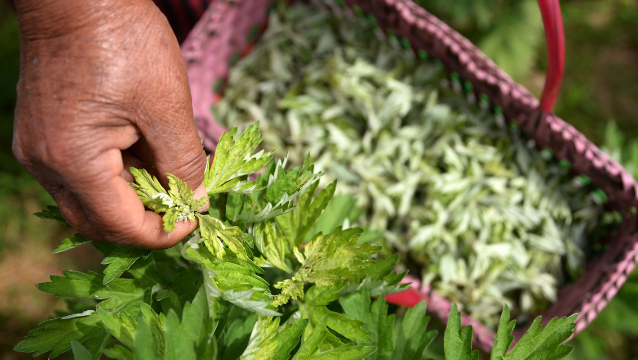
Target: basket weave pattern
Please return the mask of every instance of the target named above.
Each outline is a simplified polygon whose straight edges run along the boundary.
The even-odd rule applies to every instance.
[[[358,6],[365,12],[374,16],[380,27],[408,40],[414,50],[423,50],[443,63],[446,68],[472,84],[472,90],[478,98],[482,93],[501,108],[506,119],[516,122],[536,143],[538,147],[551,149],[556,157],[569,162],[574,172],[588,176],[596,186],[602,189],[609,198],[609,208],[620,212],[623,219],[617,234],[605,240],[608,250],[600,257],[589,261],[584,275],[573,283],[560,289],[558,293],[558,301],[542,313],[545,323],[552,317],[579,313],[575,334],[584,329],[617,293],[638,260],[638,235],[636,209],[638,202],[638,186],[632,176],[621,166],[600,150],[573,127],[553,114],[540,113],[538,100],[522,86],[516,83],[468,40],[419,6],[408,0],[344,0],[348,6]],[[228,74],[229,66],[252,48],[255,33],[266,28],[267,10],[274,0],[215,0],[183,44],[182,51],[187,64],[192,95],[195,119],[206,148],[213,151],[219,137],[226,129],[214,120],[211,109]],[[416,281],[413,286],[418,287],[428,300],[428,311],[438,318],[446,320],[452,303],[427,287],[420,287]],[[496,334],[471,317],[464,315],[463,325],[473,325],[475,346],[490,352]],[[524,334],[525,329],[515,331],[516,341]]]

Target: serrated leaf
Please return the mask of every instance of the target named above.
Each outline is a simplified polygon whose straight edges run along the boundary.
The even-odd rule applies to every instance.
[[[137,299],[141,299],[144,293],[144,288],[140,287],[133,279],[115,279],[104,285],[103,276],[90,270],[87,274],[68,270],[63,272],[64,276],[51,276],[51,282],[37,284],[36,287],[40,290],[59,297],[90,298],[98,300],[105,300],[100,303],[100,306],[106,309],[117,308]]]
[[[381,296],[403,291],[411,286],[406,283],[401,283],[407,272],[397,274],[392,271],[399,258],[398,253],[389,257],[378,260],[372,265],[358,272],[355,279],[349,280],[341,292],[342,296],[360,291],[365,288],[371,296]]]
[[[160,345],[157,338],[153,333],[150,326],[146,322],[142,316],[142,314],[140,314],[137,321],[137,326],[135,338],[135,346],[133,350],[134,360],[147,360],[160,359]]]
[[[145,169],[141,169],[129,168],[135,178],[136,182],[131,184],[146,207],[158,213],[165,213],[163,217],[163,224],[165,232],[170,232],[174,229],[176,222],[187,221],[195,221],[195,213],[199,207],[203,206],[207,201],[206,197],[197,200],[193,198],[194,193],[184,181],[171,174],[166,174],[169,182],[169,189],[167,192],[155,177],[150,175]]]
[[[450,360],[454,359],[463,360],[478,360],[478,350],[472,351],[472,328],[470,325],[463,329],[461,314],[457,309],[457,305],[453,304],[448,320],[444,336],[444,346],[445,358]]]
[[[369,357],[371,360],[384,359],[390,359],[394,350],[394,326],[395,314],[388,316],[387,312],[388,308],[384,297],[379,297],[371,306],[370,295],[365,289],[363,291],[338,299],[345,313],[349,318],[358,320],[363,324],[363,328],[366,330],[371,342],[377,347],[377,351]]]
[[[330,287],[320,287],[315,285],[308,289],[305,295],[304,299],[304,303],[308,305],[316,306],[327,305],[339,298],[342,290],[345,286],[345,283],[341,282],[337,282],[334,286]]]
[[[71,227],[61,214],[58,207],[49,205],[47,208],[42,211],[41,212],[32,214],[34,216],[41,219],[46,219],[55,220],[61,223],[70,228],[72,228]]]
[[[274,317],[259,316],[251,334],[249,344],[240,358],[242,360],[283,359],[288,359],[292,351],[299,342],[302,334],[308,323],[308,320],[302,319],[294,319],[294,321],[290,321],[279,327],[280,318]]]
[[[257,224],[254,231],[254,240],[257,250],[264,256],[266,261],[264,263],[265,266],[274,266],[288,273],[294,272],[286,262],[286,258],[290,248],[286,242],[283,235],[274,222],[270,221],[264,221]]]
[[[204,183],[208,193],[211,194],[226,192],[237,187],[240,181],[239,177],[255,173],[265,166],[272,159],[271,152],[262,152],[252,154],[262,139],[259,129],[259,124],[257,123],[246,128],[243,133],[236,137],[237,133],[237,127],[231,130],[221,136],[215,150],[215,155],[212,163],[206,170],[204,178]],[[253,186],[248,184],[239,187],[244,189]]]
[[[369,244],[363,244],[357,245],[357,240],[363,230],[354,228],[346,230],[338,229],[327,235],[319,234],[304,246],[303,250],[294,249],[295,254],[302,267],[294,273],[293,278],[276,283],[274,287],[282,290],[273,302],[274,306],[280,306],[291,300],[303,298],[303,283],[308,282],[321,286],[332,286],[336,283],[354,278],[358,272],[372,265],[374,261],[370,256],[377,252],[380,248]]]
[[[322,174],[314,172],[313,166],[303,165],[299,166],[288,171],[284,169],[285,160],[269,167],[265,173],[256,180],[261,183],[268,183],[265,190],[253,195],[267,199],[266,203],[260,202],[258,207],[253,211],[248,211],[240,215],[238,219],[244,221],[249,224],[267,220],[283,215],[293,210],[295,206],[294,201],[308,190],[312,188],[316,188],[315,183],[318,182]]]
[[[571,352],[572,347],[567,345],[562,345],[573,333],[576,326],[575,322],[578,316],[576,313],[569,317],[555,318],[551,319],[544,329],[540,323],[542,317],[537,317],[518,343],[514,347],[506,358],[510,360],[537,359],[560,359]]]
[[[115,346],[108,348],[104,349],[103,354],[110,358],[121,360],[133,360],[134,358],[133,352],[121,345],[117,344]]]
[[[339,195],[332,198],[311,229],[307,234],[305,240],[308,241],[314,236],[319,233],[329,234],[330,233],[337,228],[342,226],[346,220],[353,221],[356,214],[355,203],[356,205],[356,198],[348,193],[344,195]]]
[[[210,318],[204,290],[200,289],[192,302],[184,305],[181,321],[178,315],[172,310],[169,311],[165,324],[165,340],[166,344],[165,357],[166,360],[197,360],[198,354],[210,352],[208,350],[214,342],[214,336],[212,331],[206,331],[212,327],[212,322]]]
[[[496,339],[495,339],[490,359],[493,360],[501,360],[505,359],[514,339],[512,333],[516,324],[516,320],[509,321],[510,317],[510,311],[508,305],[505,303],[498,326]]]
[[[107,284],[111,281],[119,277],[135,263],[141,257],[147,256],[152,252],[149,250],[125,246],[115,246],[113,250],[109,254],[101,263],[108,266],[104,270],[104,275],[103,284]]]
[[[168,233],[173,232],[171,231],[175,228],[177,221],[178,223],[178,212],[176,209],[170,208],[171,209],[167,209],[165,213],[162,217],[164,231]]]
[[[244,233],[239,227],[233,226],[226,226],[219,220],[208,215],[198,214],[197,217],[199,219],[201,236],[204,240],[203,243],[217,259],[224,259],[226,253],[226,249],[230,250],[236,257],[247,262],[251,262],[246,251]]]
[[[99,322],[100,320],[97,314],[94,313],[87,316],[82,316],[64,319],[60,318],[49,320],[41,323],[37,329],[31,331],[14,349],[15,351],[33,353],[36,357],[51,350],[49,358],[54,358],[71,349],[70,342],[74,340],[82,343],[103,333],[103,329]]]
[[[336,180],[315,196],[315,193],[319,183],[315,182],[301,195],[298,198],[295,210],[278,217],[276,221],[282,228],[286,238],[292,246],[300,246],[327,206],[333,197],[336,187]],[[334,228],[327,232],[328,233]]]
[[[129,348],[133,349],[135,345],[136,320],[126,311],[122,311],[118,312],[105,310],[97,307],[97,314],[105,329],[116,339]]]
[[[233,306],[220,320],[215,333],[217,337],[218,354],[218,358],[223,359],[238,359],[246,348],[249,342],[251,334],[258,317],[255,313],[251,313],[237,306]]]
[[[245,267],[228,262],[222,262],[204,268],[205,283],[210,285],[211,296],[217,297],[230,302],[235,305],[256,313],[261,315],[274,316],[281,315],[273,305],[268,283],[264,280]]]
[[[431,317],[425,316],[427,306],[424,301],[418,304],[414,307],[408,309],[395,328],[394,340],[395,348],[391,358],[395,360],[410,359],[419,359],[423,358],[423,354],[438,334],[438,331],[426,331]]]
[[[323,352],[312,358],[312,359],[317,360],[356,360],[363,359],[368,357],[376,351],[376,348],[373,346],[349,345],[345,345],[340,347]]]
[[[302,318],[306,318],[310,320],[312,326],[316,326],[321,320],[325,318],[327,327],[337,332],[346,338],[356,342],[367,343],[373,341],[364,327],[364,323],[358,319],[330,310],[326,307],[325,302],[333,298],[339,291],[327,292],[322,292],[320,287],[315,286],[308,292],[312,297],[309,302],[299,302],[299,310]],[[339,302],[344,306],[341,302],[342,297]]]
[[[91,242],[91,240],[78,233],[72,237],[64,239],[62,244],[57,247],[53,252],[54,254],[63,252],[80,246],[87,243]]]
[[[92,354],[81,344],[74,340],[71,341],[71,346],[74,358],[74,360],[94,360],[94,358]]]
[[[328,334],[327,323],[327,317],[324,316],[314,327],[309,336],[306,336],[301,345],[299,349],[295,355],[292,360],[304,360],[309,359],[319,350],[319,346],[323,341]]]
[[[374,346],[364,346],[348,344],[339,346],[325,351],[320,351],[320,345],[329,334],[328,325],[328,317],[324,317],[316,324],[308,336],[303,340],[300,348],[293,358],[293,360],[301,360],[321,358],[324,359],[362,359],[374,353],[376,349]]]
[[[139,324],[138,319],[142,319],[148,327],[156,341],[161,352],[165,348],[163,332],[164,322],[163,315],[159,316],[149,305],[143,302],[139,301],[117,311],[113,311],[105,310],[99,307],[97,309],[97,315],[101,321],[104,327],[115,339],[119,340],[122,344],[131,349],[135,348],[137,331]]]
[[[159,182],[157,178],[151,175],[144,169],[137,169],[132,167],[129,169],[135,180],[137,183],[130,183],[138,195],[145,207],[159,213],[164,213],[173,205],[173,201],[167,192]]]

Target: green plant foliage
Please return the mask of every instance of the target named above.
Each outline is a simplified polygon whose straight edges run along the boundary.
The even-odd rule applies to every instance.
[[[529,75],[538,59],[539,51],[544,44],[543,40],[543,26],[538,3],[534,0],[515,1],[507,0],[463,0],[457,1],[435,0],[417,0],[416,2],[428,11],[439,17],[473,42],[505,71],[516,79],[521,79]]]
[[[471,92],[465,93],[462,81],[433,62],[423,61],[394,36],[385,37],[364,17],[347,14],[335,14],[320,6],[278,4],[269,19],[269,26],[251,54],[237,63],[232,71],[222,99],[214,110],[217,119],[229,127],[248,126],[258,120],[266,128],[264,142],[295,165],[303,164],[309,153],[319,170],[326,173],[317,188],[332,191],[331,183],[338,178],[341,195],[336,198],[330,211],[325,211],[303,240],[310,241],[315,231],[328,232],[339,226],[360,226],[372,231],[359,243],[381,238],[387,253],[400,253],[404,267],[419,265],[422,281],[488,326],[496,327],[503,303],[509,304],[514,318],[523,320],[556,300],[557,288],[583,274],[585,258],[600,234],[616,221],[603,213],[604,194],[579,181],[547,151],[541,151],[516,127],[511,126]],[[525,9],[537,5],[525,1]],[[286,221],[297,215],[287,214]]]
[[[362,230],[337,228],[327,234],[317,233],[306,243],[300,241],[313,226],[334,193],[334,186],[315,195],[316,186],[307,186],[319,174],[309,175],[313,167],[308,164],[286,172],[280,162],[255,180],[257,194],[237,193],[225,184],[236,178],[231,175],[213,188],[209,214],[196,213],[200,227],[172,249],[150,251],[96,242],[92,242],[105,256],[109,264],[104,274],[65,271],[62,276],[51,276],[51,282],[38,284],[38,289],[59,297],[95,300],[94,307],[77,313],[45,321],[14,349],[39,355],[49,352],[50,359],[72,349],[75,359],[95,359],[105,357],[124,360],[180,359],[278,359],[420,359],[437,333],[425,331],[430,318],[424,317],[425,303],[407,311],[403,319],[395,324],[395,314],[389,314],[384,295],[405,289],[399,283],[405,275],[391,272],[397,260],[396,256],[377,261],[372,256],[380,249],[368,243],[357,243]],[[548,354],[563,354],[562,342],[571,328],[562,320],[551,326],[561,337],[549,337],[535,327],[526,343],[525,351],[541,349]],[[193,204],[192,192],[178,185],[165,192],[170,199],[162,199],[164,206],[154,201],[150,186],[138,184],[140,198],[148,204],[150,210],[165,209],[168,213],[176,203]],[[221,206],[224,214],[252,212],[285,198],[289,212],[249,224],[225,216],[217,217]],[[246,137],[239,136],[225,151],[230,153],[245,146]],[[142,175],[143,180],[160,194],[156,179]],[[225,187],[225,201],[214,191]],[[232,196],[239,196],[242,201],[227,201]],[[218,149],[215,156],[229,156]],[[72,299],[70,309],[87,305],[74,305]],[[228,173],[227,169],[217,168],[220,173]],[[370,294],[381,297],[373,302]],[[466,345],[471,347],[471,340],[465,339]],[[290,184],[281,183],[279,179],[286,179]]]

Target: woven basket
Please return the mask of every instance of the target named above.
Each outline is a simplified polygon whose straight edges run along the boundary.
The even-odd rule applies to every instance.
[[[469,82],[476,96],[486,95],[494,105],[500,107],[506,119],[516,122],[541,148],[550,148],[558,159],[568,161],[575,173],[587,175],[594,184],[605,192],[609,199],[609,210],[618,210],[623,219],[617,234],[604,240],[607,250],[603,255],[588,262],[585,274],[575,282],[560,289],[557,297],[558,301],[542,313],[545,323],[554,316],[564,316],[579,313],[575,334],[583,330],[615,295],[635,266],[638,256],[636,209],[638,202],[638,185],[629,173],[571,126],[548,111],[553,105],[553,100],[541,107],[539,101],[522,86],[516,83],[468,40],[422,8],[408,0],[345,0],[347,6],[375,17],[380,27],[408,40],[413,49],[426,51],[428,55],[441,61],[447,69],[457,73],[463,81]],[[219,136],[226,130],[213,119],[211,107],[220,97],[219,90],[224,83],[230,67],[251,49],[258,36],[266,27],[267,11],[273,0],[215,0],[181,46],[188,70],[195,118],[206,148],[213,152]],[[422,292],[414,299],[425,298],[428,302],[428,311],[445,322],[451,308],[451,302],[430,289],[420,287],[417,280],[412,287]],[[475,346],[485,351],[490,351],[496,334],[466,314],[463,318],[464,325],[473,325]],[[515,333],[517,341],[526,329],[518,329]]]

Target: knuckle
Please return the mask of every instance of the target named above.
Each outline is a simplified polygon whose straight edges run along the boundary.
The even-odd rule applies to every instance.
[[[28,163],[27,157],[23,143],[18,136],[14,136],[14,138],[12,142],[12,151],[14,155],[14,156],[18,161],[20,163],[24,165]]]
[[[179,165],[172,170],[172,174],[178,177],[190,185],[195,187],[199,185],[203,179],[205,167],[206,167],[206,157],[203,150],[199,149],[197,153],[189,152],[184,156],[182,158]]]
[[[62,141],[48,140],[41,143],[36,147],[38,158],[45,164],[55,169],[64,169],[77,162],[77,158],[81,152],[77,150],[71,141]]]

